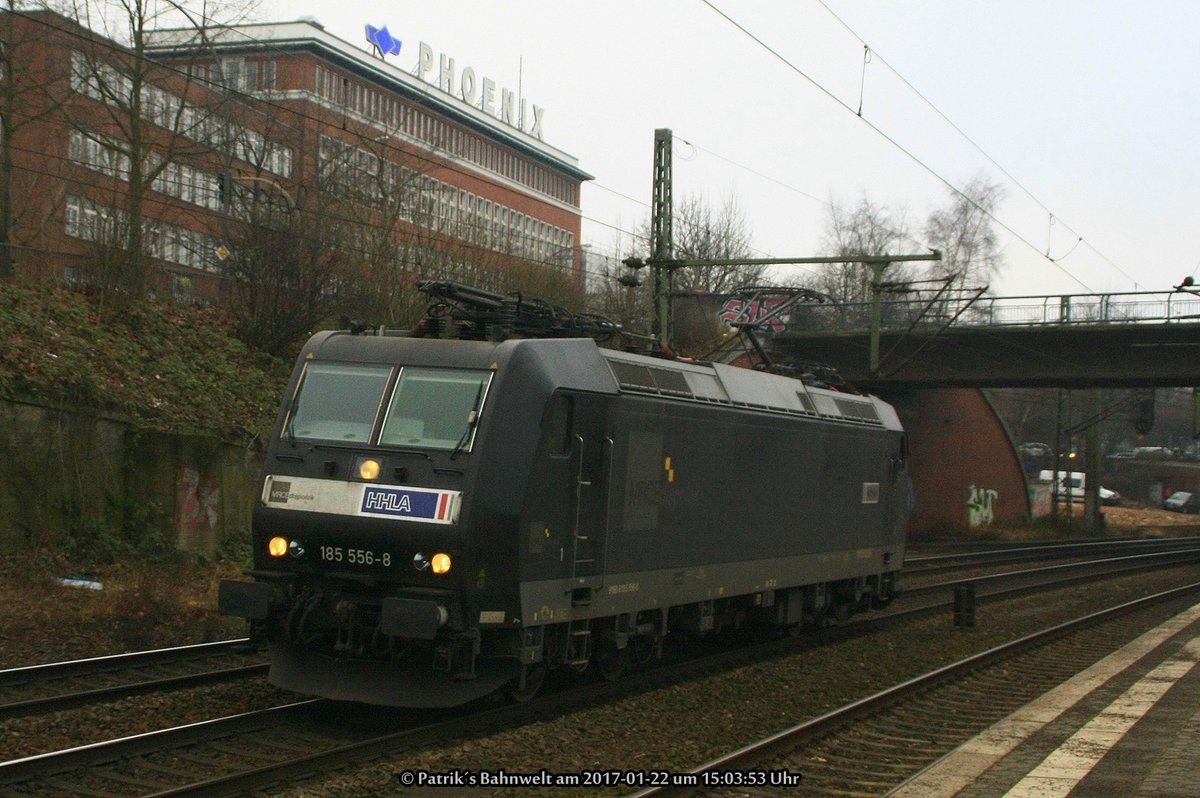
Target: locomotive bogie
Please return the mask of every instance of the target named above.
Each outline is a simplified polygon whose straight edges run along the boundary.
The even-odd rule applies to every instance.
[[[465,342],[320,334],[304,348],[277,423],[254,521],[255,583],[222,584],[221,611],[250,618],[256,635],[270,644],[274,684],[333,698],[412,706],[446,706],[472,700],[507,685],[516,698],[529,697],[549,668],[594,668],[607,679],[659,653],[669,635],[703,635],[752,623],[788,627],[829,622],[889,600],[897,592],[909,503],[903,432],[891,408],[877,399],[807,387],[797,380],[718,365],[671,361],[605,351],[584,339]]]

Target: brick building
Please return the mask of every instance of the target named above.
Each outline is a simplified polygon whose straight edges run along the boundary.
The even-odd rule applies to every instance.
[[[363,47],[338,39],[313,21],[151,31],[144,37],[144,57],[52,12],[2,14],[5,182],[0,189],[0,213],[11,220],[0,243],[15,273],[78,281],[95,279],[107,252],[127,258],[134,241],[145,254],[147,287],[186,299],[217,300],[236,278],[231,265],[257,231],[273,231],[281,242],[318,234],[314,248],[340,254],[347,268],[331,281],[427,265],[455,278],[457,264],[531,264],[570,274],[579,274],[580,185],[588,176],[574,158],[543,142],[542,109],[421,45],[415,75]]]

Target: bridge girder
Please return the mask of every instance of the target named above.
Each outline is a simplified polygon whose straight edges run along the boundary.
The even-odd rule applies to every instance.
[[[773,338],[774,351],[781,362],[816,362],[834,366],[848,382],[873,390],[937,388],[1045,387],[1060,388],[1112,387],[1200,387],[1200,324],[1067,325],[1030,327],[950,328],[937,334],[916,332],[905,335],[885,332],[880,336],[880,373],[872,375],[869,370],[870,335],[864,331],[834,332],[781,332]]]

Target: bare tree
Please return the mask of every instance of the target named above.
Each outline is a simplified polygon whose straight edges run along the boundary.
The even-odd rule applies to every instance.
[[[341,154],[325,153],[322,163],[322,190],[329,195],[341,223],[358,229],[353,237],[357,244],[355,259],[361,263],[361,279],[347,287],[351,296],[344,296],[348,315],[363,318],[388,327],[410,327],[419,318],[423,305],[414,287],[420,276],[421,249],[413,239],[415,226],[429,206],[421,197],[422,178],[429,165],[429,161],[392,144],[387,136],[362,136],[356,148],[341,144]]]
[[[725,331],[718,320],[720,307],[727,295],[740,287],[761,282],[764,268],[750,265],[714,266],[682,266],[672,269],[670,287],[675,320],[674,345],[681,351],[696,354],[709,352]],[[673,258],[684,261],[749,259],[754,257],[749,226],[735,196],[728,196],[717,210],[700,195],[688,195],[680,200],[672,218]],[[642,286],[632,289],[620,287],[616,281],[624,270],[609,262],[600,261],[592,268],[600,272],[591,289],[590,304],[596,311],[614,319],[630,330],[644,332],[649,330],[654,309],[652,274],[641,274]],[[651,227],[647,219],[629,245],[619,245],[631,255],[644,258]],[[633,298],[622,292],[635,291]]]
[[[952,289],[984,288],[1003,264],[997,236],[992,223],[994,212],[1004,197],[1004,190],[999,184],[990,182],[981,174],[970,180],[960,191],[952,191],[950,205],[932,212],[927,219],[924,232],[929,245],[941,251],[944,259],[935,266],[935,273],[950,280]]]
[[[560,303],[566,301],[578,304],[581,283],[574,269],[574,245],[551,246],[544,227],[531,218],[466,191],[452,181],[441,181],[443,159],[455,154],[448,147],[459,146],[451,136],[423,150],[397,145],[394,138],[372,127],[354,138],[322,139],[320,158],[321,192],[327,196],[328,206],[344,225],[352,226],[359,257],[364,259],[363,279],[353,286],[352,298],[364,316],[391,326],[412,325],[424,309],[424,298],[412,289],[418,279],[447,279],[502,293],[518,291]],[[530,233],[537,227],[543,234]]]
[[[321,141],[312,142],[319,151],[311,154],[320,166],[311,190],[288,188],[267,169],[271,154],[265,144],[260,152],[253,146],[287,134],[285,121],[277,117],[255,119],[256,109],[242,102],[231,129],[257,132],[246,140],[233,143],[246,167],[227,166],[222,238],[228,246],[228,256],[223,263],[229,305],[235,318],[237,335],[250,346],[278,355],[289,355],[294,345],[320,323],[342,314],[357,316],[350,300],[364,280],[364,260],[358,226],[344,216],[346,209],[339,201],[343,187],[354,185],[349,173],[338,173],[322,160]],[[352,152],[346,163],[355,162]]]
[[[295,343],[321,322],[338,311],[342,288],[352,280],[355,263],[347,253],[346,242],[338,238],[345,230],[331,223],[315,198],[297,207],[284,206],[261,192],[253,192],[238,201],[242,218],[231,226],[233,246],[224,266],[229,282],[229,302],[236,319],[236,330],[239,337],[250,345],[276,355],[289,355]]]
[[[228,223],[232,253],[226,265],[232,303],[244,338],[253,345],[283,352],[296,338],[318,324],[343,316],[391,328],[412,326],[422,315],[427,301],[414,287],[420,279],[448,279],[503,293],[518,291],[562,304],[579,305],[578,280],[568,264],[538,259],[505,224],[503,236],[459,187],[437,180],[436,149],[427,154],[398,145],[374,128],[315,139],[310,159],[318,167],[310,189],[284,209],[268,175],[234,175],[234,183],[251,180],[255,190],[237,185]]]
[[[816,288],[843,302],[870,302],[873,273],[870,267],[853,260],[853,256],[866,256],[896,253],[909,239],[906,222],[902,213],[879,206],[863,195],[853,207],[847,207],[832,201],[823,241],[824,253],[833,256],[847,256],[847,262],[826,267],[816,281]],[[900,283],[910,278],[910,270],[897,263],[887,270],[888,283]]]
[[[172,163],[208,158],[230,146],[224,122],[215,117],[228,98],[207,86],[198,87],[196,62],[213,57],[204,47],[205,31],[215,24],[214,16],[223,13],[219,7],[204,3],[198,12],[172,0],[113,0],[97,3],[77,0],[73,11],[81,23],[105,36],[79,42],[72,63],[72,82],[76,90],[97,102],[67,106],[69,124],[99,150],[109,152],[122,188],[108,213],[120,220],[122,258],[113,270],[111,286],[133,297],[144,295],[148,286],[148,263],[152,254],[151,239],[155,226],[146,213],[146,202],[156,180]],[[169,68],[149,58],[149,40],[155,28],[179,26],[196,30],[191,63],[182,58]],[[108,41],[115,41],[126,49],[115,50]]]
[[[749,226],[735,196],[731,195],[724,200],[720,208],[716,210],[700,195],[690,195],[683,198],[675,212],[673,223],[675,257],[685,260],[726,260],[754,257]],[[675,286],[676,291],[699,291],[717,294],[726,294],[739,287],[760,282],[766,267],[748,265],[684,268],[676,273]]]

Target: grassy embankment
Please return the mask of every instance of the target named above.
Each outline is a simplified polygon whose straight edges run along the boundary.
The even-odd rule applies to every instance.
[[[253,446],[269,432],[289,365],[251,350],[233,336],[231,319],[219,309],[190,307],[168,302],[124,303],[121,308],[84,293],[46,285],[0,284],[0,398],[125,419],[138,429],[217,437]],[[153,545],[131,540],[114,550],[113,544],[74,547],[68,562],[60,549],[42,539],[30,539],[24,549],[0,558],[0,599],[5,605],[5,622],[0,628],[0,666],[228,636],[240,632],[214,617],[216,577],[243,569],[246,550],[233,544],[213,559],[179,554],[159,536]],[[101,592],[60,586],[52,578],[62,574],[91,576],[105,585]]]

